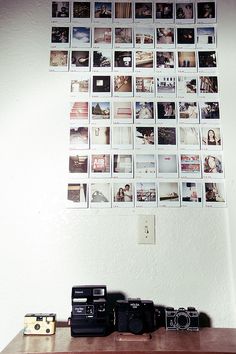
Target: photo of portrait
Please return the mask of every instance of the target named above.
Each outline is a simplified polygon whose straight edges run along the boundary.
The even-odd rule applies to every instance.
[[[217,64],[216,57],[216,51],[198,51],[198,62],[199,68],[216,68]]]
[[[68,47],[65,45],[69,45],[69,27],[52,27],[51,34],[51,46],[56,45],[62,44],[63,46]]]
[[[127,68],[131,68],[132,70],[132,51],[124,51],[118,50],[120,51],[115,50],[117,51],[114,51],[114,69],[117,68],[122,68],[126,69]]]
[[[192,2],[177,2],[176,5],[176,18],[177,22],[193,22],[194,18],[194,6]]]
[[[143,102],[136,102],[135,105],[135,117],[137,121],[140,120],[145,120],[149,119],[154,120],[154,103],[152,102],[145,102],[141,101]]]
[[[179,129],[179,140],[180,146],[181,148],[194,149],[199,149],[200,147],[199,129],[198,126],[191,126],[187,125],[189,126],[180,126]]]
[[[71,127],[70,130],[70,146],[75,149],[84,149],[88,148],[89,144],[89,134],[88,127],[83,127],[79,126],[81,127]]]
[[[88,51],[78,51],[73,50],[71,53],[71,70],[78,68],[82,68],[82,70],[86,71],[86,69],[89,70],[90,64],[90,52]]]
[[[124,20],[128,19],[132,19],[132,3],[131,1],[123,2],[116,1],[115,4],[115,19],[120,19]]]
[[[218,77],[216,76],[200,76],[200,93],[209,94],[217,94],[218,92]]]
[[[179,102],[179,119],[183,121],[184,122],[190,122],[191,120],[197,123],[199,122],[198,109],[197,102]]]
[[[88,27],[72,27],[72,47],[89,47],[91,43],[90,44],[91,38],[91,29]]]
[[[200,106],[201,120],[206,120],[211,119],[209,120],[216,119],[216,120],[220,119],[220,113],[219,106],[219,102],[200,102]]]
[[[111,187],[110,183],[91,183],[90,188],[90,205],[91,207],[95,207],[95,206],[99,208],[102,207],[110,207],[111,205]]]
[[[218,175],[222,177],[223,177],[223,173],[222,156],[220,155],[212,155],[212,154],[204,156],[203,163],[203,173],[209,176],[214,175],[215,178],[217,174]]]
[[[172,119],[176,119],[176,113],[175,102],[157,102],[157,118],[161,120]]]
[[[175,154],[158,154],[158,164],[157,162],[158,170],[158,176],[169,177],[178,177],[178,166],[177,155]]]
[[[64,2],[58,1],[52,1],[52,16],[53,20],[55,18],[66,20],[67,19],[68,21],[70,14],[70,5],[69,1],[62,1]]]
[[[94,28],[93,37],[93,42],[95,47],[102,46],[109,46],[109,48],[112,44],[112,28],[110,27],[96,27]]]
[[[133,95],[132,86],[132,76],[128,76],[116,75],[114,77],[114,94],[117,93],[125,93],[130,95],[131,96]]]
[[[89,105],[87,101],[77,101],[75,102],[71,102],[70,105],[70,119],[73,120],[77,121],[78,120],[83,120],[84,122],[88,122],[89,116]]]
[[[69,183],[68,186],[67,197],[68,203],[69,201],[68,206],[79,208],[82,207],[87,207],[88,188],[87,183]]]
[[[100,18],[103,20],[106,19],[111,19],[112,17],[112,2],[102,2],[98,1],[100,2],[94,2],[94,15],[95,19]]]
[[[92,79],[92,87],[93,93],[111,93],[111,87],[110,76],[93,76]]]
[[[144,94],[153,96],[154,92],[154,77],[138,77],[140,76],[136,77],[136,94],[140,94],[140,95]]]
[[[216,42],[216,34],[215,27],[197,27],[196,32],[197,30],[197,47],[202,48],[206,48],[211,46],[215,46]]]
[[[156,41],[158,46],[159,46],[163,45],[167,47],[170,46],[174,46],[175,43],[174,28],[165,28],[161,27],[156,29]]]
[[[159,182],[159,198],[160,202],[164,202],[165,203],[160,203],[160,205],[166,205],[165,201],[166,202],[179,202],[179,187],[178,182],[167,182],[162,181],[164,182]]]
[[[177,144],[176,133],[176,128],[174,127],[157,127],[157,133],[158,141],[158,145],[170,145],[174,146]]]
[[[133,176],[133,156],[130,154],[114,154],[113,159],[113,176],[120,175],[124,175]]]
[[[154,55],[153,51],[149,50],[150,51],[141,51],[139,50],[135,52],[135,68],[138,69],[153,69],[154,63]]]
[[[157,202],[157,196],[156,183],[154,182],[137,182],[136,185],[136,201],[138,202],[147,203],[152,202],[152,204]]]
[[[110,118],[111,109],[110,106],[110,102],[104,101],[106,102],[94,101],[92,102],[91,103],[91,111],[92,115],[91,116],[92,120],[109,120]]]
[[[113,200],[114,202],[123,203],[129,203],[133,202],[133,184],[129,182],[127,184],[126,181],[120,181],[118,184],[118,182],[113,184]]]
[[[156,2],[155,13],[155,19],[162,20],[167,20],[173,19],[173,3],[165,2],[158,2],[157,4]]]
[[[204,22],[210,19],[211,20],[215,20],[216,16],[216,6],[215,1],[206,1],[204,2],[198,2],[197,5],[197,19],[199,23],[203,21],[200,20],[205,20]]]
[[[156,54],[156,68],[159,69],[174,69],[175,67],[175,53],[172,51],[157,51]]]
[[[71,80],[71,93],[74,94],[88,94],[89,90],[89,77],[86,76],[86,77],[83,76],[76,80]]]
[[[104,176],[104,174],[110,174],[111,172],[111,159],[110,154],[92,154],[91,157],[91,172],[93,175],[93,177],[97,177],[100,175]]]
[[[210,147],[211,148],[217,147],[220,148],[222,144],[221,134],[220,127],[203,127],[202,130],[202,143],[203,147],[206,146]]]
[[[201,178],[201,164],[200,155],[198,154],[193,154],[195,153],[191,154],[180,154],[180,173],[181,177]]]
[[[184,98],[185,96],[192,95],[196,95],[197,91],[197,77],[189,76],[179,76],[178,79],[178,97]]]
[[[69,158],[69,172],[73,174],[88,174],[88,155],[70,155]]]
[[[195,68],[196,70],[196,55],[195,51],[178,51],[178,68],[185,68],[183,69]]]
[[[202,201],[202,184],[198,182],[182,182],[182,195],[181,199],[182,205],[188,205],[188,206],[192,204],[200,204],[201,207]]]
[[[93,69],[98,69],[103,70],[101,69],[107,70],[111,69],[112,63],[112,54],[110,50],[104,49],[100,49],[98,50],[94,50],[93,53]]]
[[[154,29],[151,27],[143,27],[139,26],[135,28],[135,46],[138,48],[143,48],[143,46],[153,48],[154,44]]]
[[[136,154],[135,159],[135,177],[145,177],[147,178],[156,177],[156,162],[155,155],[153,154]]]
[[[119,122],[122,123],[132,123],[133,121],[133,113],[132,102],[128,101],[122,101],[118,100],[120,101],[114,101],[113,104],[113,122],[115,123]]]
[[[171,95],[169,94],[175,95],[176,91],[176,80],[175,76],[167,76],[163,77],[159,76],[158,78],[157,76],[157,95],[165,94],[166,95]]]
[[[152,2],[135,2],[135,11],[134,15],[135,19],[143,20],[152,19]]]
[[[184,45],[184,46],[195,45],[195,32],[194,28],[184,28],[181,27],[177,28],[177,46],[180,47]]]
[[[214,183],[210,183],[209,182],[205,183],[205,189],[204,187],[205,193],[205,199],[206,205],[212,203],[210,204],[219,203],[225,204],[226,200],[225,195],[225,187],[223,182]]]
[[[152,126],[136,126],[135,131],[135,142],[136,148],[142,148],[143,146],[150,147],[155,147],[155,128]]]
[[[91,129],[91,143],[92,147],[100,146],[103,148],[109,148],[111,140],[111,136],[110,127],[100,126],[92,126]]]
[[[76,19],[81,19],[79,20],[86,19],[86,20],[90,19],[90,1],[82,1],[76,2],[78,1],[73,1],[73,18]]]
[[[132,45],[133,41],[132,37],[133,35],[132,28],[126,27],[116,27],[115,30],[115,46],[128,46]]]

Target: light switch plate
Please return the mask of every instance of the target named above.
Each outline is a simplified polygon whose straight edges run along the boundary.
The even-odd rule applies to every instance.
[[[138,244],[155,244],[155,215],[139,215],[138,218]]]

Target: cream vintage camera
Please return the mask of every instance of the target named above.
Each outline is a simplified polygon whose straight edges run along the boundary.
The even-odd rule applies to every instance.
[[[24,320],[24,328],[23,333],[26,335],[50,335],[55,334],[56,326],[56,314],[52,313],[30,313],[25,315]]]

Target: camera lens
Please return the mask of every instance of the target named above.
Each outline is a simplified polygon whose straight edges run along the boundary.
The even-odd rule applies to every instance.
[[[177,314],[175,319],[176,325],[177,328],[182,329],[186,329],[188,328],[190,324],[190,320],[189,316],[185,313],[183,312],[181,312]]]
[[[139,317],[135,315],[131,315],[129,321],[129,326],[128,326],[131,333],[136,334],[141,334],[143,331],[143,321]]]
[[[39,330],[40,329],[40,325],[39,324],[35,324],[34,328],[36,329],[34,330]]]

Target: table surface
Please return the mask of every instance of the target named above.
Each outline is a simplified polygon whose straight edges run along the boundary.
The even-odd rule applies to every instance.
[[[106,354],[110,353],[121,354],[132,354],[137,353],[142,354],[168,354],[178,352],[195,354],[193,353],[236,353],[236,329],[216,328],[202,328],[199,332],[173,331],[166,331],[163,327],[152,333],[151,340],[146,337],[138,336],[121,336],[117,331],[106,337],[88,337],[72,338],[70,334],[70,328],[57,328],[55,335],[49,336],[24,336],[22,331],[16,336],[2,352],[2,354],[34,353],[73,354]]]

